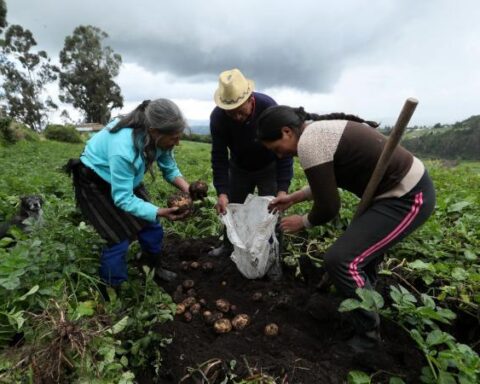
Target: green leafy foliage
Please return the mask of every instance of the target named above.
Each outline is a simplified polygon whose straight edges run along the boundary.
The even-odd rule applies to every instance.
[[[2,32],[3,28],[5,28],[7,24],[6,18],[7,12],[7,7],[5,1],[6,0],[0,0],[0,32]]]
[[[66,36],[64,47],[60,53],[61,70],[59,71],[60,101],[67,103],[71,103],[75,108],[79,109],[85,113],[86,122],[106,124],[110,118],[110,112],[112,108],[123,108],[123,99],[120,88],[113,80],[118,74],[121,63],[121,56],[113,52],[110,47],[102,45],[103,40],[109,36],[97,27],[89,26],[78,26],[71,36]]]
[[[20,123],[16,122],[9,117],[2,117],[0,120],[0,145],[11,145],[23,140],[32,141],[40,141],[40,136],[25,125]]]
[[[76,211],[70,179],[59,170],[70,157],[78,157],[84,146],[46,140],[35,143],[24,141],[0,149],[0,221],[10,217],[17,208],[19,195],[40,194],[45,198],[45,223],[27,235],[13,230],[10,239],[0,242],[0,344],[4,349],[0,356],[0,378],[9,382],[20,382],[39,374],[27,363],[21,368],[11,369],[17,361],[6,346],[15,334],[23,334],[23,345],[41,350],[54,341],[61,313],[73,330],[91,338],[85,350],[65,349],[65,356],[74,366],[62,371],[66,382],[85,383],[135,382],[135,371],[149,367],[158,368],[162,363],[162,348],[169,340],[154,331],[155,324],[171,320],[174,306],[170,298],[152,279],[152,270],[129,268],[129,282],[118,291],[109,290],[110,302],[104,302],[97,290],[98,255],[104,243]],[[480,302],[480,271],[478,261],[480,242],[478,219],[480,215],[480,165],[476,163],[462,163],[452,170],[444,167],[440,162],[429,162],[427,166],[433,178],[437,192],[436,212],[424,226],[389,251],[382,272],[403,283],[391,288],[390,298],[383,298],[374,291],[359,291],[358,299],[341,304],[344,310],[359,308],[375,310],[397,322],[411,335],[425,356],[426,365],[421,380],[426,383],[450,382],[465,383],[478,382],[478,356],[472,348],[458,342],[448,333],[449,325],[460,311],[476,316]],[[341,191],[342,205],[340,217],[327,225],[285,238],[284,260],[295,267],[299,255],[307,254],[318,264],[322,264],[322,255],[346,228],[359,200],[354,195]],[[220,233],[220,225],[213,207],[216,200],[213,186],[209,184],[209,196],[202,202],[195,202],[195,214],[183,222],[163,222],[166,230],[187,237],[214,235]],[[183,142],[176,152],[176,159],[186,179],[211,181],[210,145],[201,143]],[[146,177],[145,182],[155,205],[164,206],[167,197],[175,191],[156,171],[156,179]],[[292,191],[307,183],[296,163]],[[290,209],[288,213],[306,213],[310,207],[307,202]],[[400,378],[390,378],[390,384],[402,383]],[[39,343],[39,336],[48,334],[43,343]],[[236,382],[255,382],[235,377]],[[375,383],[374,373],[367,379]],[[45,320],[40,328],[38,319]]]
[[[44,134],[47,139],[70,143],[81,143],[82,139],[78,131],[76,131],[74,126],[68,125],[62,126],[64,125],[48,125],[45,130]]]
[[[47,113],[57,107],[50,97],[43,98],[42,94],[46,85],[56,80],[55,69],[45,51],[34,52],[33,48],[37,45],[32,33],[19,25],[12,25],[5,31],[5,40],[1,47],[1,52],[4,59],[0,61],[0,74],[4,77],[2,86],[8,114],[36,131],[42,130],[47,120]]]
[[[480,160],[480,116],[476,115],[448,127],[442,128],[434,126],[434,128],[441,128],[439,129],[426,129],[423,134],[412,138],[407,138],[403,141],[403,145],[415,153],[435,158],[452,159]]]

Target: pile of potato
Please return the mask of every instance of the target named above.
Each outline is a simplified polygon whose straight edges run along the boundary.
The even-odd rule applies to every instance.
[[[244,313],[238,313],[236,306],[230,303],[227,299],[221,298],[217,299],[214,304],[214,308],[209,309],[205,300],[201,298],[197,300],[197,295],[194,287],[196,283],[192,280],[188,279],[178,286],[174,294],[174,300],[177,302],[176,315],[183,316],[184,321],[188,322],[192,321],[193,317],[200,314],[203,320],[207,325],[212,326],[214,331],[218,334],[225,334],[233,330],[240,331],[244,329],[251,323],[251,319],[249,315]],[[265,326],[264,330],[264,334],[268,336],[276,336],[279,331],[278,325],[272,323]],[[197,269],[201,267],[204,269],[206,263],[200,264],[197,262],[182,262],[182,269]],[[252,296],[252,300],[258,301],[262,300],[261,292]],[[210,265],[208,270],[213,269],[213,265]],[[185,294],[188,297],[184,298]]]

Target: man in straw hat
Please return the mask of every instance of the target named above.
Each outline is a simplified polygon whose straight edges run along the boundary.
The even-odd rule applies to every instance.
[[[244,77],[240,70],[232,69],[220,73],[218,87],[214,95],[214,100],[217,106],[212,112],[210,118],[210,129],[212,140],[212,148],[211,157],[213,173],[213,181],[218,197],[216,209],[219,214],[225,214],[227,205],[231,203],[243,203],[249,193],[253,193],[256,187],[260,196],[278,196],[287,193],[293,173],[293,161],[291,157],[277,158],[274,153],[268,150],[256,141],[257,119],[266,108],[277,104],[272,98],[262,93],[254,92],[254,82]],[[211,256],[226,255],[232,253],[232,246],[224,232],[224,243],[210,252]]]

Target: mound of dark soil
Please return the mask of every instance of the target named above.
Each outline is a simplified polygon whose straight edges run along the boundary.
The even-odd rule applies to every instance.
[[[216,334],[211,325],[205,324],[200,311],[188,323],[182,315],[177,315],[175,321],[162,325],[158,331],[172,336],[173,340],[162,352],[163,359],[162,372],[154,379],[148,374],[139,382],[174,383],[219,383],[228,375],[245,378],[251,376],[265,374],[275,378],[277,383],[345,383],[349,371],[360,370],[370,374],[376,373],[372,383],[387,383],[390,376],[398,376],[408,383],[417,382],[424,359],[409,336],[393,324],[383,321],[381,330],[383,341],[377,350],[366,353],[355,354],[344,342],[353,333],[346,314],[341,314],[337,310],[340,299],[331,294],[315,292],[305,286],[301,279],[293,277],[295,271],[285,270],[283,280],[276,282],[266,278],[259,280],[249,280],[243,277],[229,257],[217,258],[208,257],[207,252],[215,243],[215,239],[203,239],[186,241],[170,236],[165,242],[164,265],[180,275],[175,282],[161,285],[179,302],[186,296],[184,288],[181,294],[178,286],[186,279],[193,279],[196,298],[206,300],[206,308],[214,310],[216,300],[220,298],[226,299],[237,307],[235,313],[247,313],[251,318],[251,324],[241,331],[234,331],[224,334]],[[273,337],[264,335],[264,326],[272,322],[279,326],[279,334]],[[180,261],[198,261],[200,265],[197,269],[187,268]],[[214,268],[209,272],[202,270],[202,263],[212,261]],[[262,300],[255,300],[251,297],[257,292],[261,292]],[[226,317],[232,318],[234,314],[228,313]]]

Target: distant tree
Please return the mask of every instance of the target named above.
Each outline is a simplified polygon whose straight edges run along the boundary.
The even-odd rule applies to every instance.
[[[58,108],[49,96],[44,97],[44,91],[47,84],[56,80],[56,68],[52,65],[45,51],[33,52],[32,48],[37,44],[31,32],[18,25],[12,25],[5,31],[5,39],[1,49],[0,73],[3,77],[2,87],[4,92],[1,96],[2,101],[6,103],[6,108],[9,115],[27,125],[36,131],[40,131],[46,124],[48,111]]]
[[[119,75],[119,70],[122,60],[120,54],[115,54],[111,48],[102,46],[102,41],[109,36],[98,28],[91,26],[78,26],[71,36],[66,36],[64,47],[60,54],[61,70],[59,74],[61,91],[60,100],[70,104],[84,112],[86,121],[105,124],[110,118],[112,108],[118,108],[123,107],[123,99],[120,88],[112,79]]]
[[[64,125],[71,124],[73,124],[73,121],[70,115],[66,109],[63,109],[60,115],[60,117]]]
[[[441,123],[437,123],[432,127],[436,129],[438,128],[441,128],[442,126],[442,124]]]
[[[0,34],[7,25],[6,17],[7,13],[7,9],[6,4],[4,0],[0,0]]]

